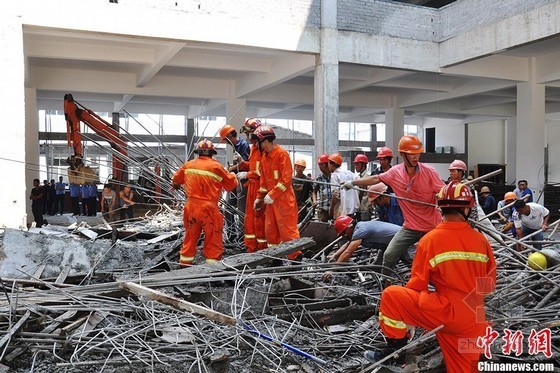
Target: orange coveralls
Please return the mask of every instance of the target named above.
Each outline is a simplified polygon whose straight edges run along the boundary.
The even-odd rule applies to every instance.
[[[293,169],[289,154],[276,143],[273,150],[269,153],[263,152],[261,160],[261,168],[260,187],[257,194],[257,198],[262,199],[267,194],[275,201],[266,207],[265,218],[265,233],[269,247],[283,242],[287,242],[300,237],[297,226],[298,214],[298,209],[292,184]],[[302,253],[299,251],[292,254],[288,255],[288,259],[295,259]]]
[[[244,243],[250,253],[263,249],[267,247],[267,241],[265,237],[265,212],[266,208],[264,204],[261,209],[257,211],[254,208],[254,202],[257,197],[257,193],[260,186],[260,171],[262,155],[258,144],[252,144],[248,162],[244,162],[240,166],[241,170],[248,163],[248,180],[246,184],[247,188],[247,192],[244,227]]]
[[[187,197],[183,213],[183,219],[185,230],[184,242],[180,254],[180,264],[189,265],[193,263],[197,249],[197,242],[203,230],[205,234],[203,253],[208,262],[220,260],[223,253],[223,241],[222,237],[223,225],[223,217],[219,210],[218,201],[223,189],[230,191],[237,187],[238,181],[233,173],[228,173],[218,161],[209,156],[200,156],[195,159],[187,162],[173,175],[173,183],[179,185],[184,184]]]
[[[487,324],[484,310],[483,297],[494,290],[496,277],[495,261],[491,247],[484,236],[470,227],[467,222],[442,222],[419,241],[413,263],[411,277],[405,287],[390,286],[382,292],[379,314],[380,326],[386,337],[396,339],[406,338],[407,325],[419,326],[430,331],[443,323],[445,326],[435,333],[442,350],[447,372],[466,372],[477,371],[477,363],[481,352],[476,346],[477,337],[484,335]],[[428,283],[433,284],[436,290],[432,292],[428,290]]]

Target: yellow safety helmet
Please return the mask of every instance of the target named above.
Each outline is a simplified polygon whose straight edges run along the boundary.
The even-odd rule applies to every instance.
[[[546,256],[539,252],[534,252],[528,256],[528,258],[527,265],[531,268],[535,270],[543,270],[547,268],[547,260]]]

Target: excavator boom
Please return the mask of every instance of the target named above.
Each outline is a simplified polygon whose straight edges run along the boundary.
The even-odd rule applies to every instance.
[[[115,128],[109,123],[92,111],[75,102],[71,94],[64,95],[64,110],[67,127],[67,135],[68,145],[74,148],[74,156],[82,158],[83,152],[82,138],[80,128],[80,122],[82,122],[90,128],[99,136],[106,140],[115,151],[113,155],[113,178],[119,182],[123,183],[127,183],[127,175],[125,163],[127,156],[127,145],[125,140]]]

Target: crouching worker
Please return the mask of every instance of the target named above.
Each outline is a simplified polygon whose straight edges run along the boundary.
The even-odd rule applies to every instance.
[[[465,350],[460,350],[463,345],[476,346],[478,337],[484,336],[487,325],[482,298],[494,290],[496,277],[495,262],[491,247],[484,236],[470,227],[466,220],[475,201],[468,187],[457,181],[453,181],[441,189],[438,195],[438,203],[443,215],[443,221],[419,240],[412,267],[411,278],[405,287],[389,286],[382,293],[379,314],[380,327],[386,338],[388,347],[383,351],[374,353],[370,351],[365,352],[366,358],[376,361],[407,345],[407,326],[419,326],[429,331],[443,324],[443,328],[435,334],[441,347],[447,372],[466,372],[477,371],[477,363],[481,351]],[[402,354],[397,358],[397,362],[405,362]],[[428,284],[433,284],[435,291],[428,290]]]
[[[180,264],[187,267],[193,263],[197,250],[197,242],[203,230],[205,237],[203,247],[203,254],[208,264],[221,260],[223,252],[222,232],[223,228],[223,217],[219,210],[218,201],[223,189],[229,192],[236,188],[238,183],[235,174],[227,172],[219,162],[211,157],[217,153],[212,142],[205,139],[198,143],[194,152],[198,154],[198,158],[187,162],[175,173],[172,180],[175,188],[177,189],[184,184],[187,198],[184,208],[183,215],[185,234],[183,245],[180,254]]]
[[[339,236],[344,235],[349,241],[342,245],[334,254],[331,258],[339,262],[347,262],[352,256],[355,251],[361,246],[373,249],[385,250],[388,244],[401,227],[397,225],[377,220],[365,221],[358,222],[350,216],[344,215],[337,218],[334,223],[334,228]],[[375,264],[380,264],[383,257],[381,252]]]

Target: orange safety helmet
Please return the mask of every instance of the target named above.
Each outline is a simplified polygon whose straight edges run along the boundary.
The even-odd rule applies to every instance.
[[[412,154],[419,154],[424,152],[424,149],[422,143],[416,136],[410,135],[404,135],[400,140],[398,146],[398,151],[403,153]]]
[[[321,154],[318,159],[318,164],[324,163],[328,163],[329,162],[329,158],[328,154]]]
[[[454,160],[450,165],[448,168],[448,170],[462,170],[463,172],[467,172],[467,166],[463,161],[459,160]]]
[[[347,215],[341,215],[335,220],[334,225],[335,230],[338,236],[342,235],[347,228],[352,227],[354,223],[354,219],[351,217]]]
[[[240,130],[240,133],[244,133],[248,134],[253,133],[256,129],[257,128],[262,125],[262,122],[258,119],[252,118],[248,118]]]
[[[377,156],[378,160],[380,158],[393,158],[393,151],[388,147],[382,147],[378,152]]]
[[[373,202],[374,200],[380,196],[380,194],[386,192],[387,188],[388,188],[386,184],[385,184],[381,182],[376,184],[375,184],[368,187],[368,197],[369,203]]]
[[[440,208],[469,207],[474,207],[474,199],[469,188],[465,185],[455,180],[444,186],[440,191],[437,196],[437,204]]]
[[[357,154],[355,158],[353,163],[368,163],[369,161],[366,155],[364,154]]]
[[[273,141],[276,137],[274,130],[270,127],[265,125],[262,125],[257,128],[253,134],[254,134],[257,139],[259,143],[265,140]]]
[[[298,159],[295,161],[295,165],[304,167],[304,168],[308,167],[306,165],[306,161],[303,159]]]
[[[513,200],[517,200],[517,195],[513,192],[506,192],[504,196],[504,201]]]
[[[222,144],[224,142],[227,135],[235,131],[235,129],[232,125],[228,124],[226,124],[221,128],[219,132]]]
[[[328,156],[328,160],[331,161],[339,166],[343,165],[342,164],[342,156],[338,153],[334,153]]]
[[[210,156],[214,154],[217,154],[217,151],[215,149],[214,144],[210,141],[206,139],[203,139],[198,143],[194,152],[195,153],[199,155],[205,155]]]

